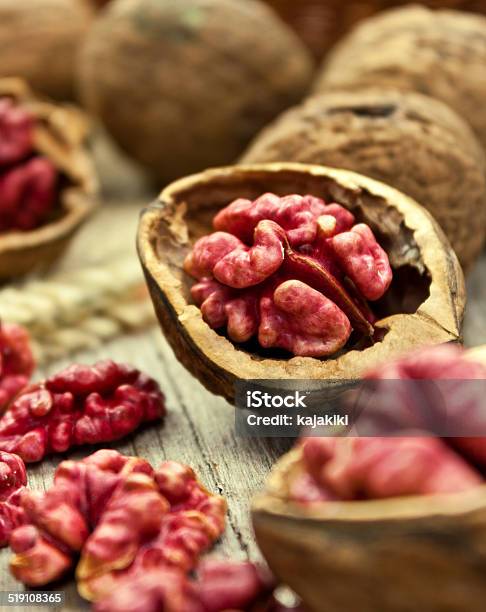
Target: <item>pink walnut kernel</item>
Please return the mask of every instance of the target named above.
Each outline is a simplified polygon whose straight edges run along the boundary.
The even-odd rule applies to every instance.
[[[22,327],[16,324],[0,323],[0,412],[3,412],[8,405],[15,397],[28,383],[35,368],[35,362],[30,345],[30,338],[28,332]]]
[[[303,612],[303,608],[294,606],[290,608],[278,602],[274,597],[275,582],[267,569],[250,562],[242,562],[220,559],[210,559],[201,561],[198,567],[196,580],[192,580],[184,573],[179,570],[161,568],[141,573],[123,582],[119,587],[106,597],[97,602],[93,608],[97,612],[191,612],[291,612]]]
[[[0,546],[4,546],[8,543],[12,531],[22,523],[24,519],[24,514],[19,505],[21,495],[24,488],[27,483],[27,479],[25,466],[21,458],[15,455],[4,452],[0,452]]]
[[[37,154],[34,150],[34,138],[35,120],[27,111],[8,98],[0,98],[0,233],[15,230],[26,231],[33,230],[46,222],[52,213],[56,203],[56,193],[59,173],[50,160]]]
[[[80,593],[87,599],[97,600],[154,571],[173,576],[183,575],[195,567],[200,554],[212,545],[224,529],[226,506],[223,499],[208,492],[199,484],[191,468],[174,462],[165,462],[156,471],[143,459],[126,457],[115,451],[101,450],[80,461],[65,461],[57,468],[52,487],[42,494],[25,490],[20,497],[20,507],[25,516],[24,524],[13,531],[10,544],[15,554],[11,561],[11,571],[17,579],[30,586],[43,586],[57,580],[70,571],[80,555],[76,574]]]
[[[467,490],[482,484],[483,479],[477,471],[439,439],[422,437],[360,438],[316,438],[306,438],[303,442],[303,463],[305,468],[322,490],[323,497],[320,501],[327,499],[353,500],[360,499],[373,499],[412,495],[423,495],[453,493]]]
[[[27,231],[34,229],[45,223],[52,212],[55,204],[57,176],[57,172],[54,166],[46,157],[36,157],[26,162],[18,165],[0,175],[0,231],[16,230]]]
[[[0,167],[17,163],[28,156],[33,150],[34,140],[33,136],[34,120],[29,112],[21,108],[10,98],[0,98]]]
[[[42,382],[28,388],[17,398],[0,419],[0,449],[18,454],[27,462],[41,461],[47,454],[64,452],[71,447],[120,439],[138,428],[142,423],[159,419],[165,415],[164,397],[156,382],[131,366],[105,361],[92,366],[72,366]]]
[[[91,600],[97,600],[148,571],[169,568],[177,568],[184,572],[193,571],[201,554],[210,548],[224,530],[226,509],[224,498],[210,494],[199,482],[191,469],[175,462],[164,462],[152,475],[159,495],[167,505],[166,511],[157,513],[158,526],[149,535],[146,531],[143,538],[139,538],[140,527],[134,530],[131,522],[129,537],[123,530],[112,528],[107,523],[111,515],[103,516],[84,547],[77,570],[78,589],[82,596]]]
[[[392,273],[387,255],[377,242],[370,228],[362,223],[356,225],[354,216],[337,203],[327,204],[321,199],[311,196],[265,194],[254,201],[242,199],[236,200],[218,213],[214,219],[215,232],[198,240],[185,260],[184,270],[199,281],[192,288],[192,297],[201,310],[204,319],[212,329],[226,329],[229,338],[235,342],[246,342],[255,336],[263,349],[279,348],[300,356],[323,357],[334,354],[346,345],[353,330],[372,337],[374,317],[367,303],[382,298],[391,283]]]
[[[374,409],[380,418],[380,411],[387,412],[393,405],[393,414],[402,428],[408,425],[407,419],[414,419],[414,427],[426,430],[429,420],[438,422],[446,415],[450,431],[460,432],[465,423],[469,431],[484,431],[486,425],[484,413],[484,384],[473,384],[473,380],[486,381],[486,365],[468,357],[463,348],[450,344],[424,348],[398,359],[366,375],[366,379],[372,381],[376,391],[376,398],[373,403]],[[486,438],[464,436],[445,438],[446,442],[460,453],[483,469],[486,468]],[[415,410],[416,400],[410,396],[409,387],[405,385],[398,388],[401,392],[397,394],[397,381],[408,379],[437,381],[442,400],[438,403],[435,389],[436,385],[419,387],[423,405]]]
[[[125,481],[135,475],[147,476],[149,480],[153,473],[151,466],[144,460],[133,457],[126,457],[115,451],[101,450],[80,461],[63,461],[55,472],[53,485],[43,493],[24,490],[21,496],[20,505],[25,514],[25,524],[14,531],[10,541],[10,545],[15,554],[10,563],[11,572],[16,579],[30,586],[42,586],[57,580],[70,570],[94,526],[100,521],[106,505],[119,488],[124,486]]]

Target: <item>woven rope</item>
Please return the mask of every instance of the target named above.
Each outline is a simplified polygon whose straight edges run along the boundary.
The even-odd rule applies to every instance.
[[[155,322],[154,312],[143,282],[138,261],[132,257],[122,257],[106,265],[81,269],[53,276],[46,280],[31,280],[18,287],[10,287],[0,290],[0,320],[21,324],[29,330],[38,362],[41,365],[81,350],[96,348],[111,338],[148,327]]]

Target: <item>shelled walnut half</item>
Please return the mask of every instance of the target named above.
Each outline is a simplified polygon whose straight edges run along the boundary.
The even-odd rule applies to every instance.
[[[14,278],[51,263],[60,255],[75,232],[87,218],[94,208],[97,184],[90,158],[83,145],[87,130],[87,123],[84,115],[73,107],[61,106],[36,98],[20,79],[0,79],[0,280]]]
[[[208,389],[234,402],[234,382],[247,379],[354,379],[370,367],[414,347],[460,340],[465,297],[462,273],[455,255],[440,229],[427,212],[401,193],[380,183],[350,172],[300,164],[267,164],[216,169],[178,181],[167,187],[156,202],[143,213],[138,232],[138,250],[159,321],[178,358]],[[205,310],[198,287],[186,270],[197,276],[207,262],[194,251],[192,264],[189,255],[196,240],[211,232],[213,218],[221,209],[239,198],[253,202],[268,192],[278,199],[293,194],[319,199],[318,208],[333,203],[336,223],[338,210],[351,217],[369,238],[372,231],[377,242],[369,256],[384,274],[389,261],[393,274],[392,282],[385,273],[383,291],[371,292],[372,285],[353,277],[353,269],[345,267],[342,283],[350,288],[345,299],[333,280],[322,281],[324,266],[306,266],[308,258],[296,244],[303,237],[287,227],[284,217],[274,216],[283,226],[266,218],[255,227],[253,250],[248,243],[241,250],[251,265],[261,256],[272,270],[282,259],[284,283],[270,289],[274,296],[260,296],[251,308],[256,314],[254,332],[239,335],[240,327],[231,324],[240,311],[227,302],[219,326],[197,307],[197,302]],[[266,342],[277,330],[266,326],[262,341],[262,327],[276,308],[284,329],[292,315],[291,330],[300,325],[300,335],[313,334],[316,322],[307,310],[313,305],[331,312],[337,304],[345,316],[335,320],[345,335],[328,351],[302,351],[295,337],[286,337],[284,342]],[[311,328],[303,329],[292,309],[297,302],[306,310]],[[357,287],[361,296],[374,300],[372,314],[359,296],[349,299]],[[270,248],[274,237],[262,230],[261,224],[285,236]],[[252,228],[247,236],[225,235],[231,243],[251,240]],[[216,278],[235,290],[233,281],[223,274]],[[357,248],[358,231],[351,242],[346,240],[346,249]],[[315,234],[317,220],[313,219],[309,227]],[[350,323],[354,333],[347,333],[346,322]],[[219,214],[215,219],[216,227],[222,220]],[[239,264],[236,258],[232,263],[236,271]],[[377,257],[383,248],[386,255]],[[306,300],[302,298],[304,284]],[[215,267],[210,273],[219,274]]]
[[[258,543],[272,571],[301,596],[311,612],[358,609],[362,612],[401,612],[417,610],[432,612],[480,612],[484,609],[486,556],[485,551],[486,525],[486,437],[431,437],[425,429],[402,430],[399,437],[306,437],[275,465],[262,493],[253,500],[253,523]],[[448,417],[474,422],[483,417],[482,403],[486,366],[485,348],[466,353],[453,346],[427,348],[367,374],[376,384],[377,398],[386,388],[386,383],[407,380],[462,382],[481,381],[475,403],[464,388],[460,403],[449,402]],[[418,398],[395,393],[396,401],[388,401],[389,414],[395,415],[406,401],[410,407]],[[429,411],[436,409],[434,402],[428,402]]]

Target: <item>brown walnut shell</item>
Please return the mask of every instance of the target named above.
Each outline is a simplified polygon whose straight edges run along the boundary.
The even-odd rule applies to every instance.
[[[37,120],[34,137],[34,147],[37,152],[47,157],[53,162],[61,176],[61,184],[54,218],[47,223],[31,231],[12,231],[0,234],[0,280],[12,279],[48,265],[60,256],[75,233],[87,219],[96,206],[97,181],[91,161],[82,144],[87,132],[87,122],[85,116],[73,107],[56,105],[36,98],[22,80],[14,79],[0,79],[0,96],[8,96],[20,102]]]
[[[272,571],[302,597],[310,612],[332,612],[339,610],[366,612],[413,612],[420,610],[431,612],[483,612],[486,593],[484,575],[486,568],[486,485],[457,494],[430,496],[414,496],[380,500],[314,503],[307,508],[289,500],[289,484],[301,470],[301,449],[292,450],[277,462],[268,478],[264,492],[254,499],[252,507],[253,524],[257,541]],[[486,360],[486,347],[471,352],[471,358]]]
[[[75,95],[74,84],[76,58],[79,46],[94,18],[94,9],[89,0],[22,0],[18,2],[11,0],[0,0],[0,48],[1,52],[0,77],[19,77],[25,79],[35,90],[58,100],[73,99]]]
[[[153,177],[162,184],[210,166],[233,163],[257,132],[284,109],[302,99],[310,85],[314,69],[312,59],[298,37],[261,2],[254,0],[181,0],[173,1],[119,0],[108,4],[89,32],[82,49],[79,74],[82,97],[89,111],[100,118],[120,147],[152,173]]]
[[[301,105],[288,111],[262,131],[242,158],[242,163],[260,163],[280,161],[292,161],[324,165],[352,170],[385,182],[410,196],[430,211],[445,231],[466,271],[480,254],[486,234],[486,160],[480,146],[467,124],[449,108],[438,100],[413,92],[403,92],[379,88],[362,90],[322,94],[309,99]]]
[[[158,200],[142,214],[138,231],[138,251],[160,325],[179,360],[211,391],[234,402],[234,382],[247,379],[356,379],[366,370],[414,347],[460,340],[465,301],[464,280],[457,258],[440,228],[425,210],[405,195],[376,181],[348,171],[308,165],[287,163],[232,167],[215,169],[177,181],[163,190]],[[204,323],[200,310],[191,303],[190,288],[193,282],[183,271],[183,262],[195,239],[210,232],[212,219],[217,210],[239,197],[254,199],[267,191],[282,195],[294,193],[310,194],[343,204],[360,219],[368,223],[387,252],[394,272],[394,280],[384,300],[378,305],[382,316],[375,327],[381,340],[368,347],[355,345],[327,360],[304,357],[285,358],[254,346],[237,345]]]
[[[423,93],[444,102],[470,123],[484,148],[486,148],[486,109],[484,103],[486,92],[485,68],[486,60],[486,17],[458,11],[441,10],[435,11],[416,5],[384,12],[359,24],[339,43],[326,60],[315,87],[315,92],[328,92],[334,90],[354,90],[370,86],[384,86]]]
[[[317,58],[322,58],[327,51],[357,22],[385,9],[396,7],[407,3],[406,0],[348,0],[344,3],[340,0],[265,0],[268,4],[274,8],[298,33]],[[426,6],[465,10],[486,14],[486,0],[421,0],[421,4]]]

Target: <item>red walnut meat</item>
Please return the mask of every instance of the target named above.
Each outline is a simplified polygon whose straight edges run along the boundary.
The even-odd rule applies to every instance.
[[[0,98],[0,232],[15,230],[29,231],[43,224],[52,212],[56,201],[56,190],[58,177],[56,168],[47,158],[34,154],[34,132],[35,122],[30,113],[8,98]]]
[[[237,562],[226,560],[206,560],[199,564],[196,581],[191,580],[181,571],[165,568],[141,573],[131,580],[123,582],[118,589],[95,605],[95,612],[158,612],[162,610],[166,612],[226,612],[231,611],[250,612],[284,612],[292,610],[296,612],[302,608],[289,608],[277,602],[273,597],[275,583],[266,569],[249,562]]]
[[[20,326],[15,324],[0,323],[0,411],[4,410],[15,396],[27,385],[33,372],[35,367],[35,363],[30,344],[30,339],[27,330]]]
[[[0,166],[5,166],[14,164],[26,158],[32,152],[34,145],[34,120],[28,111],[17,106],[11,98],[0,98]]]
[[[173,462],[166,462],[156,471],[143,459],[124,456],[115,451],[102,450],[78,462],[64,461],[56,471],[53,486],[44,493],[22,492],[20,504],[26,516],[25,524],[15,530],[9,543],[16,554],[11,562],[12,573],[19,580],[30,586],[42,586],[58,579],[71,569],[77,557],[82,555],[76,573],[80,594],[90,599],[99,599],[131,580],[155,569],[182,574],[194,567],[200,554],[218,538],[224,528],[226,506],[224,500],[207,492],[198,481],[191,469]]]
[[[0,419],[0,449],[18,454],[27,462],[35,462],[44,458],[47,454],[64,452],[74,446],[116,440],[132,432],[143,423],[160,418],[165,414],[164,397],[156,382],[131,366],[105,361],[92,366],[74,365],[45,380],[28,388],[18,396]]]
[[[387,255],[377,242],[370,228],[364,224],[355,224],[354,216],[337,203],[327,204],[317,197],[292,195],[281,198],[273,194],[265,194],[253,202],[245,199],[236,200],[218,213],[214,219],[215,232],[198,240],[185,262],[185,271],[199,281],[192,287],[192,297],[201,310],[205,321],[214,329],[225,328],[231,340],[242,343],[256,336],[262,348],[280,348],[299,356],[324,357],[335,353],[345,345],[354,329],[369,336],[373,334],[373,316],[366,302],[381,299],[391,283],[392,273]]]
[[[303,481],[296,479],[292,486],[292,497],[300,501],[308,502],[340,499],[345,500],[386,498],[399,496],[450,493],[464,491],[482,484],[483,480],[480,474],[441,440],[429,437],[353,438],[316,438],[306,439],[303,443],[303,461],[307,474],[315,483],[307,492],[308,478]]]
[[[25,466],[21,458],[15,455],[4,452],[0,452],[0,546],[5,546],[8,542],[12,531],[24,521],[24,514],[19,505],[21,494],[27,482],[26,471]]]
[[[376,420],[381,426],[394,422],[409,437],[309,438],[302,442],[303,472],[291,485],[293,498],[305,502],[323,501],[333,499],[354,499],[391,497],[404,495],[450,493],[463,491],[481,485],[486,467],[486,438],[462,436],[439,438],[431,437],[430,427],[444,417],[452,434],[466,424],[471,431],[484,431],[486,420],[484,412],[484,381],[486,377],[486,366],[467,357],[462,349],[451,344],[421,350],[382,367],[366,375],[366,381],[373,383],[371,396],[366,396],[367,382],[357,398],[363,421]],[[400,385],[403,380],[436,382],[437,385],[420,384],[416,390],[412,384]]]
[[[466,357],[465,351],[461,347],[451,344],[423,349],[388,364],[367,374],[362,394],[366,404],[363,414],[364,422],[375,419],[380,428],[389,424],[402,430],[409,428],[428,430],[434,427],[440,436],[444,422],[448,427],[444,435],[453,436],[446,439],[447,443],[483,469],[486,469],[486,437],[469,437],[471,432],[486,432],[486,413],[484,405],[484,396],[486,376],[486,365]],[[404,384],[399,381],[420,381],[421,382]],[[372,394],[367,400],[368,383]]]
[[[122,585],[149,571],[164,568],[177,568],[184,572],[193,571],[201,554],[209,548],[224,530],[226,505],[222,497],[212,495],[198,482],[191,468],[169,461],[162,464],[154,473],[153,478],[155,489],[166,505],[166,512],[158,514],[158,525],[148,534],[142,522],[136,527],[134,522],[125,522],[119,510],[116,497],[111,500],[93,533],[84,546],[77,570],[78,590],[87,599],[96,600],[116,590]],[[120,522],[124,524],[125,528],[120,527]],[[150,519],[144,515],[146,522]]]

